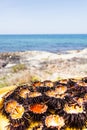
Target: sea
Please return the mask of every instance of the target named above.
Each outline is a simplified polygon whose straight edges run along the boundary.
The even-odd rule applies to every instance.
[[[0,35],[0,52],[8,52],[29,51],[46,51],[56,53],[66,53],[67,51],[74,50],[81,50],[85,48],[87,48],[87,34],[33,34],[25,35],[21,34],[23,35]]]

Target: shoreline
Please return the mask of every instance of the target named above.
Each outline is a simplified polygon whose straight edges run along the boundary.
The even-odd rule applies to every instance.
[[[63,78],[63,79],[68,78],[85,77],[87,76],[87,48],[86,48],[82,50],[75,50],[67,51],[67,53],[65,54],[61,54],[53,53],[42,51],[33,51],[15,52],[10,52],[0,53],[0,87],[25,83],[36,80],[42,80],[40,81],[47,80],[57,80]]]
[[[0,51],[0,55],[3,54],[14,54],[19,53],[32,52],[46,52],[56,54],[65,54],[75,52],[79,52],[84,50],[87,49],[87,48],[82,48],[84,49],[70,49],[59,51],[53,51],[55,52],[51,51],[46,51],[42,50],[44,51],[40,50],[32,50],[18,51],[3,51],[5,52]]]

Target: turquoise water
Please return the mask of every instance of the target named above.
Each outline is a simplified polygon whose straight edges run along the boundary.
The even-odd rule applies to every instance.
[[[37,50],[41,51],[58,52],[64,52],[68,50],[73,50],[73,49],[77,50],[87,48],[87,34],[79,34],[67,35],[69,34],[64,35],[60,34],[62,35],[0,35],[0,52],[9,52],[9,51],[11,52],[16,51]]]

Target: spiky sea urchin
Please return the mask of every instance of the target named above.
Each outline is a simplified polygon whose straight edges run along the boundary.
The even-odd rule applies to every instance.
[[[33,104],[29,105],[28,109],[29,111],[29,113],[34,120],[41,120],[41,119],[45,114],[46,116],[46,114],[48,107],[48,106],[42,103],[35,103],[37,104]]]
[[[54,88],[54,82],[53,82],[49,80],[45,80],[44,82],[37,81],[33,83],[33,87],[36,88],[37,91],[43,93],[49,90]]]
[[[83,107],[83,105],[80,105],[76,103],[72,104],[65,104],[64,108],[63,111],[64,109],[64,114],[63,115],[66,121],[66,123],[69,127],[74,128],[81,129],[86,125],[86,121],[87,115],[86,117],[86,112]]]
[[[64,126],[65,128],[65,122],[64,118],[58,115],[53,114],[53,115],[46,116],[45,121],[44,119],[44,124],[45,128],[43,129],[48,130],[50,129],[51,130],[61,130]]]
[[[34,92],[30,92],[28,96],[28,102],[29,104],[34,103],[39,103],[43,101],[43,98],[42,93],[36,91]]]
[[[46,92],[45,95],[45,99],[49,107],[52,107],[54,109],[62,109],[64,105],[65,99],[65,94],[66,96],[65,92],[67,91],[67,87],[63,86],[58,86],[54,89],[56,90],[51,90]]]
[[[17,101],[13,100],[10,100],[5,103],[3,108],[5,113],[9,119],[10,123],[9,127],[11,130],[15,130],[19,129],[24,130],[24,128],[26,128],[29,124],[28,119],[27,121],[25,114],[26,116],[25,111],[25,110],[23,106],[24,105],[19,104]],[[26,123],[24,122],[27,122],[27,125],[25,125]]]

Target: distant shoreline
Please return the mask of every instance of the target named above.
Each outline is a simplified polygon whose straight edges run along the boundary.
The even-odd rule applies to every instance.
[[[76,49],[63,51],[55,52],[46,51],[36,50],[32,50],[18,51],[10,51],[0,52],[0,55],[5,54],[5,55],[8,54],[17,54],[20,53],[18,54],[22,53],[35,52],[40,52],[44,53],[42,52],[46,53],[44,52],[48,53],[59,54],[59,55],[66,54],[70,54],[76,52],[80,52],[87,49],[87,48],[83,48],[85,49]]]
[[[37,34],[31,34],[29,35],[0,35],[0,52],[14,52],[18,51],[18,52],[22,51],[20,52],[27,51],[35,51],[33,50],[40,51],[44,51],[56,53],[66,53],[67,50],[81,50],[87,47],[87,34],[47,34],[49,35],[45,34],[39,34],[41,35]]]

